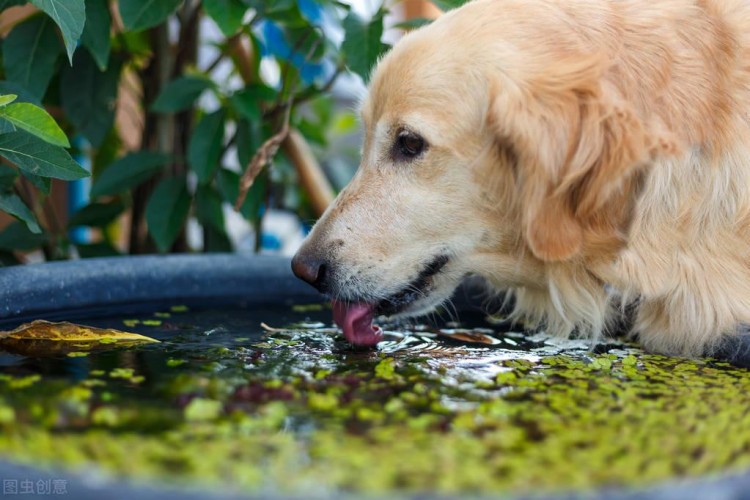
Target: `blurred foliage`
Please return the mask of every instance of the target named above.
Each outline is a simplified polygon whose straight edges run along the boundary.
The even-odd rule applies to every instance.
[[[362,18],[345,3],[335,0],[118,0],[0,0],[0,13],[5,15],[0,84],[0,209],[19,220],[0,232],[0,263],[15,263],[19,253],[41,248],[47,259],[116,254],[120,215],[130,213],[127,253],[186,251],[185,225],[191,214],[203,228],[204,251],[231,251],[223,208],[236,199],[240,174],[258,147],[280,127],[287,106],[292,106],[291,122],[311,143],[326,147],[328,130],[351,128],[351,118],[335,116],[329,90],[339,76],[349,70],[366,80],[373,64],[388,47],[381,41],[387,9],[382,5],[371,18]],[[261,173],[240,211],[257,229],[269,198],[308,217],[310,213],[287,160],[280,156],[275,174]],[[51,179],[74,180],[90,175],[74,159],[92,166],[91,201],[64,224],[46,200],[50,193]],[[68,234],[78,226],[99,228],[102,242],[75,245]],[[137,146],[128,143],[125,136],[133,130],[120,130],[116,112],[136,115],[129,121],[137,124]],[[201,67],[197,52],[212,50],[214,59]],[[220,38],[203,36],[211,22],[218,28]],[[442,8],[452,8],[462,1],[435,1]],[[36,9],[18,9],[28,3]]]

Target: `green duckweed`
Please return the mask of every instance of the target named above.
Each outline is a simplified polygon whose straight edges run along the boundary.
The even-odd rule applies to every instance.
[[[175,316],[147,332],[163,342],[47,362],[75,366],[89,375],[83,379],[65,376],[50,369],[42,374],[0,369],[0,454],[27,463],[101,472],[134,479],[217,486],[251,492],[277,491],[299,495],[347,493],[379,494],[424,492],[468,495],[581,491],[614,486],[645,486],[667,480],[750,467],[750,375],[745,371],[710,359],[690,360],[647,354],[630,345],[610,341],[592,350],[580,343],[495,331],[499,346],[487,347],[440,341],[428,328],[416,328],[404,336],[389,333],[377,352],[352,350],[335,330],[309,320],[315,310],[298,311],[309,321],[298,328],[262,334],[253,326],[259,322],[229,323],[217,331],[214,324],[227,315],[210,316],[211,336],[199,313],[171,310]]]

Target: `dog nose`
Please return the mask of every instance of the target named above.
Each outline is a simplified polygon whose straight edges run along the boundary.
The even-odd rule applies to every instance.
[[[292,271],[296,276],[322,292],[325,292],[327,266],[323,260],[315,257],[306,255],[299,252],[292,258]]]

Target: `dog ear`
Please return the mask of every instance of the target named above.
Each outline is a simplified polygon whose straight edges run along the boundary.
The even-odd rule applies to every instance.
[[[601,242],[612,237],[621,239],[626,230],[634,200],[638,176],[661,150],[675,147],[668,140],[655,139],[634,110],[623,102],[619,102],[602,87],[600,58],[576,58],[575,61],[563,61],[544,72],[545,76],[529,82],[526,88],[503,89],[502,97],[493,100],[492,118],[504,139],[512,141],[519,165],[517,171],[521,200],[523,232],[529,247],[537,258],[546,261],[565,261],[580,254],[586,241]]]

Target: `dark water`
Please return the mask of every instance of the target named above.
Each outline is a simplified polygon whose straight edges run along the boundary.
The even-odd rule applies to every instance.
[[[253,491],[382,493],[387,491],[500,492],[590,488],[609,485],[634,485],[750,465],[750,430],[750,380],[746,371],[710,360],[689,360],[649,355],[622,341],[559,340],[520,330],[481,313],[441,313],[430,321],[383,325],[386,339],[375,349],[355,349],[332,326],[328,305],[306,304],[278,307],[190,310],[178,305],[147,313],[76,319],[77,324],[136,332],[161,342],[122,348],[115,345],[86,354],[58,352],[26,356],[0,351],[0,455],[27,462],[91,470],[143,479],[218,484],[223,488]],[[735,437],[730,444],[719,442],[730,433]]]
[[[190,396],[168,391],[178,377],[216,373],[228,379],[238,377],[265,380],[313,377],[322,370],[337,372],[370,370],[386,357],[418,365],[425,375],[439,376],[447,382],[458,380],[489,383],[503,368],[502,362],[520,359],[536,363],[544,356],[571,353],[584,357],[613,350],[624,353],[621,342],[601,343],[593,349],[589,341],[554,341],[542,335],[524,334],[505,321],[495,320],[480,312],[444,313],[421,322],[383,323],[386,339],[375,349],[351,346],[332,323],[330,307],[326,304],[302,304],[294,306],[266,306],[261,309],[231,309],[183,310],[183,306],[145,314],[128,314],[106,318],[76,318],[71,322],[92,327],[109,328],[141,334],[161,341],[125,349],[113,348],[88,353],[84,358],[42,353],[42,357],[31,357],[0,351],[0,373],[13,376],[39,374],[48,379],[66,380],[72,383],[86,380],[92,371],[127,368],[144,377],[143,382],[118,389],[132,398],[152,401],[176,396],[183,399]]]
[[[331,312],[328,304],[303,304],[298,306],[264,307],[260,309],[230,309],[184,310],[181,306],[145,314],[128,314],[106,318],[75,318],[73,322],[91,327],[110,328],[141,334],[161,341],[123,349],[115,347],[89,352],[87,356],[77,357],[40,351],[38,356],[26,356],[0,351],[0,373],[15,377],[42,375],[44,381],[78,383],[101,371],[109,372],[119,368],[130,369],[144,380],[137,383],[114,386],[110,389],[133,402],[160,402],[167,406],[183,407],[194,395],[180,386],[180,382],[209,374],[219,376],[229,383],[312,378],[322,370],[334,373],[369,372],[386,357],[413,364],[426,376],[442,377],[447,385],[457,381],[490,383],[503,368],[502,361],[519,359],[537,362],[541,357],[566,352],[589,354],[589,344],[581,341],[559,343],[511,331],[508,323],[489,320],[483,313],[467,312],[460,314],[461,322],[436,320],[393,324],[384,323],[385,339],[376,349],[358,348],[349,344],[331,322]],[[459,397],[452,391],[457,404],[476,400],[471,390]],[[619,347],[619,343],[598,347],[603,352]],[[81,351],[73,346],[69,352]],[[461,333],[477,336],[466,338]],[[384,402],[391,396],[384,393]]]

